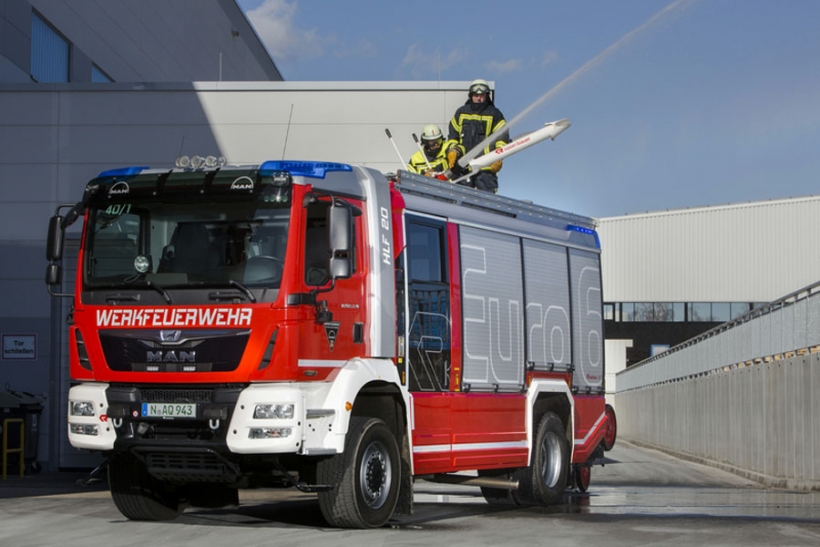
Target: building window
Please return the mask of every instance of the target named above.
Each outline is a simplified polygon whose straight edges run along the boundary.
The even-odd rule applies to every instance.
[[[654,321],[671,322],[682,322],[685,320],[684,311],[684,303],[654,303]]]
[[[603,311],[605,321],[626,322],[723,322],[735,319],[753,309],[765,305],[765,303],[731,302],[696,302],[692,303],[674,302],[629,302],[619,303],[604,303]]]
[[[752,309],[752,303],[731,303],[731,319],[735,319],[740,316],[748,312]]]
[[[91,83],[104,83],[113,82],[113,79],[111,78],[95,64],[92,64]]]
[[[730,317],[730,303],[712,303],[712,321],[723,322],[729,321]]]
[[[712,302],[688,303],[688,321],[697,322],[725,322],[735,318],[747,312],[751,309],[751,305],[747,303]]]
[[[31,54],[31,75],[35,81],[43,83],[61,83],[69,81],[69,43],[50,25],[38,15],[32,11]]]
[[[654,320],[654,307],[652,303],[634,303],[634,321],[645,322]]]
[[[681,302],[672,303],[668,302],[647,302],[643,303],[604,303],[604,320],[630,322],[681,322],[685,321],[685,304]]]
[[[711,303],[697,302],[688,304],[689,311],[688,315],[689,321],[696,322],[707,322],[711,321]]]

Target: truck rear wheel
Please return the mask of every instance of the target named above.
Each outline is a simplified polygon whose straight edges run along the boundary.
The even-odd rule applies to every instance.
[[[548,505],[558,503],[561,499],[566,486],[569,467],[569,447],[565,432],[564,425],[559,417],[553,412],[547,412],[540,421],[537,430],[531,465],[517,472],[515,477],[519,479],[519,488],[513,495],[520,504]]]
[[[608,404],[605,407],[605,414],[607,422],[605,428],[603,443],[605,451],[609,451],[614,447],[617,434],[617,422],[614,408]]]
[[[374,528],[384,525],[392,516],[396,506],[400,485],[400,463],[398,445],[393,432],[381,419],[362,417],[352,417],[345,443],[345,451],[317,464],[317,483],[331,485],[332,489],[319,492],[318,498],[321,510],[328,523],[334,526],[346,528]]]
[[[589,487],[591,479],[591,466],[583,464],[575,464],[573,467],[573,479],[574,485],[580,492],[585,493]]]
[[[131,520],[148,521],[163,521],[172,520],[178,517],[184,509],[178,496],[148,473],[142,461],[130,454],[117,454],[111,458],[108,464],[108,478],[111,495],[118,510],[127,518]]]

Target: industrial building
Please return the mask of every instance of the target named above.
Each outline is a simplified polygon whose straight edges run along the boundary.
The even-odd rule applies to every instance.
[[[68,390],[66,323],[71,300],[49,296],[43,281],[47,221],[59,204],[77,202],[87,181],[106,169],[131,165],[170,166],[179,154],[222,155],[231,163],[254,163],[270,159],[317,159],[365,164],[388,173],[403,167],[384,131],[390,129],[401,151],[415,150],[411,135],[430,122],[444,127],[462,101],[469,82],[286,82],[235,0],[200,2],[181,0],[4,0],[0,6],[0,165],[5,176],[0,186],[0,284],[4,304],[0,309],[0,330],[4,351],[0,366],[0,384],[5,389],[31,393],[42,400],[44,408],[39,430],[39,459],[48,469],[90,467],[98,457],[70,448],[65,435],[65,396]],[[598,229],[602,245],[608,380],[621,368],[746,311],[758,303],[770,301],[818,280],[820,258],[813,252],[820,216],[820,197],[803,198],[601,218]],[[64,292],[70,292],[79,231],[69,232]]]
[[[752,310],[820,280],[820,257],[814,250],[820,230],[820,196],[805,197],[635,214],[599,219],[598,229],[602,247],[602,269],[608,376],[616,372]]]

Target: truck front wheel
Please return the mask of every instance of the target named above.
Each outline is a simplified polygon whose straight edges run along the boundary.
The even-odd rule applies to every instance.
[[[321,510],[328,523],[334,526],[346,528],[374,528],[384,525],[392,516],[396,506],[400,484],[400,463],[398,445],[393,432],[381,419],[362,417],[352,417],[345,443],[345,452],[319,462],[317,466],[317,483],[333,486],[330,490],[320,491],[318,497]]]
[[[127,518],[131,520],[148,521],[162,521],[173,520],[181,514],[184,508],[178,495],[174,494],[168,487],[150,475],[145,468],[143,462],[130,454],[121,453],[114,456],[108,462],[108,479],[112,498],[118,510]]]

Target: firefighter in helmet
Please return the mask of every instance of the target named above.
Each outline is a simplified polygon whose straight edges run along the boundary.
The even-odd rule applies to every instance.
[[[412,172],[429,176],[435,176],[439,173],[443,173],[448,168],[448,161],[445,151],[444,140],[442,132],[438,126],[434,124],[428,124],[423,128],[421,136],[421,150],[417,151],[410,159],[408,165],[408,169]]]
[[[465,104],[458,108],[450,122],[447,148],[448,166],[458,176],[457,160],[465,153],[479,146],[489,135],[496,135],[492,141],[484,145],[478,155],[488,154],[493,149],[504,147],[509,140],[509,135],[505,129],[506,121],[500,110],[495,107],[488,83],[482,79],[476,79],[471,84],[468,91],[468,99]],[[502,162],[498,161],[483,169],[458,184],[496,193],[498,189],[498,172],[502,166]]]

